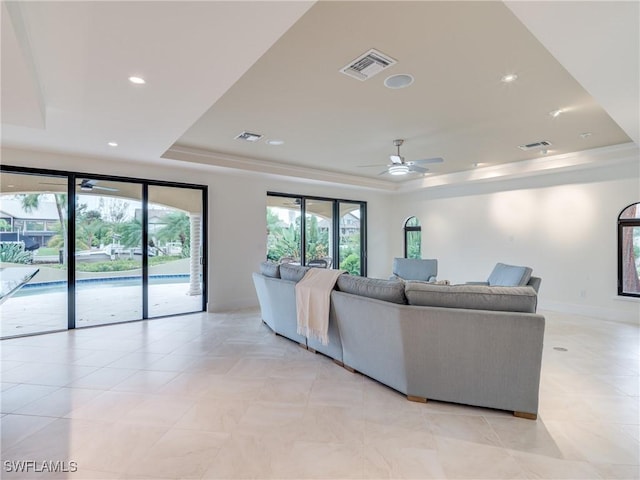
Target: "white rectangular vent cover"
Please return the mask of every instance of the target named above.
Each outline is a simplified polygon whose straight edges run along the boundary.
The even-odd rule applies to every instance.
[[[536,142],[524,145],[519,145],[521,146],[517,147],[524,151],[533,150],[531,149],[545,148],[552,145],[551,144],[551,143],[547,141],[540,141]]]
[[[361,81],[364,81],[374,76],[383,70],[397,63],[397,61],[386,55],[374,49],[371,49],[354,60],[340,70],[340,72],[357,79]]]
[[[251,142],[255,142],[259,140],[259,139],[263,137],[263,135],[245,131],[235,137],[235,139],[237,139],[246,141]]]

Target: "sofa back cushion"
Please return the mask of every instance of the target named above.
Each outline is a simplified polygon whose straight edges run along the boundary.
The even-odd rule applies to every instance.
[[[537,295],[534,289],[528,286],[520,287],[509,287],[474,285],[436,285],[422,282],[406,281],[405,292],[409,305],[484,310],[516,312],[535,313],[537,305]]]
[[[522,266],[514,266],[501,263],[497,263],[489,277],[488,281],[490,286],[526,286],[531,278],[532,270],[531,268]]]
[[[280,265],[276,263],[268,261],[260,263],[260,273],[265,276],[275,278],[280,278]]]
[[[396,280],[386,280],[363,277],[352,275],[344,274],[339,276],[336,284],[338,289],[343,292],[390,302],[400,304],[407,304],[404,289],[404,282]]]
[[[280,276],[283,280],[287,280],[297,282],[301,280],[310,267],[291,264],[289,263],[280,264]]]

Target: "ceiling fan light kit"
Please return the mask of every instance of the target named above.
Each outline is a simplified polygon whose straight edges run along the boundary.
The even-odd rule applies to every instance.
[[[388,171],[389,174],[397,176],[398,175],[405,175],[409,173],[409,166],[403,163],[401,164],[396,164],[389,166]]]

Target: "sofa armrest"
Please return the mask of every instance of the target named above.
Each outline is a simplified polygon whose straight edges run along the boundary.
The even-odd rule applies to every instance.
[[[465,282],[466,285],[483,285],[488,286],[490,282],[486,281],[468,281],[470,282]]]

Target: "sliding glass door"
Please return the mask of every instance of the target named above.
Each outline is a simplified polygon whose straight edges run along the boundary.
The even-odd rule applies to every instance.
[[[334,202],[324,200],[308,199],[305,203],[305,265],[320,266],[326,268],[330,268],[333,262],[333,208]]]
[[[267,259],[274,262],[285,263],[296,263],[300,264],[302,247],[301,246],[301,232],[302,214],[301,199],[296,197],[267,196]]]
[[[0,200],[0,279],[3,287],[0,298],[1,338],[122,322],[162,316],[203,311],[206,307],[206,187],[96,175],[2,166]]]
[[[283,263],[289,262],[316,267],[346,269],[350,274],[366,276],[366,202],[313,197],[267,192],[267,259],[274,262]]]
[[[75,261],[76,327],[82,327],[142,319],[142,224],[136,214],[142,211],[142,184],[138,183],[95,179],[90,177],[78,177],[76,181],[75,236]]]
[[[362,204],[349,202],[339,202],[339,268],[345,270],[354,275],[361,275],[362,268],[364,263],[362,258],[363,254],[364,237],[364,231],[362,227],[364,216],[364,209]]]
[[[0,188],[0,283],[2,289],[0,299],[1,338],[36,333],[63,330],[68,326],[67,307],[68,303],[67,262],[64,253],[67,242],[67,177],[21,173],[2,172]]]
[[[147,218],[148,245],[148,293],[149,317],[200,311],[202,307],[203,291],[202,258],[203,246],[203,208],[202,191],[195,189],[150,185],[148,191],[149,202]]]

